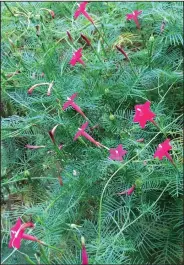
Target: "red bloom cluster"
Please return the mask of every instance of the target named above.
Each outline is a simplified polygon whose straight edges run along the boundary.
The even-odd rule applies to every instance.
[[[102,147],[106,148],[109,152],[109,159],[120,161],[123,161],[123,157],[127,154],[127,150],[123,149],[123,145],[119,144],[116,148],[109,148],[103,145],[87,133],[86,130],[89,124],[87,120],[78,130],[74,137],[74,141],[78,139],[81,136],[86,137],[85,138],[98,147]],[[21,223],[21,219],[19,218],[16,223],[11,229],[11,236],[9,246],[18,249],[20,248],[21,242],[22,239],[34,241],[44,244],[43,242],[39,240],[35,237],[24,233],[27,228],[33,228],[34,226],[33,222],[28,222],[24,224]],[[147,101],[143,104],[135,105],[135,114],[132,122],[138,122],[141,128],[144,129],[147,122],[151,122],[158,127],[154,119],[156,115],[150,108],[151,102]],[[170,144],[170,139],[166,139],[165,141],[159,144],[154,154],[154,158],[158,157],[160,161],[165,156],[172,164],[173,162],[171,155],[168,152],[173,148]],[[67,101],[63,105],[62,110],[66,110],[67,108],[71,107],[77,112],[84,118],[88,120],[88,119],[85,115],[81,109],[74,101],[77,97],[77,93],[75,93],[71,96],[67,97]],[[95,24],[93,20],[86,10],[86,6],[89,2],[82,2],[77,9],[74,14],[74,18],[77,19],[81,15],[85,16],[92,24]],[[78,63],[84,65],[86,65],[82,59],[82,48],[80,48],[74,52],[70,62],[71,65],[74,66]],[[126,19],[134,21],[138,29],[140,29],[140,25],[138,20],[138,16],[143,12],[141,11],[135,10],[130,14],[126,14]],[[81,237],[82,247],[82,264],[84,265],[88,264],[88,255],[86,250],[84,237]],[[33,85],[28,91],[28,94],[32,94],[33,90],[37,87],[44,85],[48,85],[47,95],[50,96],[53,85],[53,82],[49,83],[42,83]],[[133,184],[131,187],[117,194],[126,195],[130,196],[135,190],[137,184]],[[55,132],[59,124],[57,124],[48,132],[51,139],[55,145]],[[129,59],[127,54],[122,47],[116,45],[117,50],[123,54],[128,61]],[[24,147],[31,149],[37,149],[45,147],[45,146],[30,145],[28,144]],[[82,33],[81,36],[88,46],[92,45],[91,44],[90,40]],[[69,31],[67,31],[67,35],[70,41],[73,42],[73,39]],[[58,179],[61,186],[63,185],[62,177],[58,175]],[[50,10],[50,14],[54,19],[55,15],[54,12]],[[137,139],[137,142],[143,142],[145,138]],[[60,151],[63,147],[63,143],[58,146]]]

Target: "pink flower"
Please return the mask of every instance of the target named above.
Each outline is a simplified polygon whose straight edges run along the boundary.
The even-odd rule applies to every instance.
[[[72,37],[69,31],[67,31],[67,33],[68,37],[71,42],[73,41]]]
[[[129,59],[125,51],[120,47],[119,48],[116,44],[116,48],[125,56],[128,61]]]
[[[35,146],[27,144],[28,145],[25,145],[26,148],[31,149],[35,149],[44,148],[46,146]]]
[[[20,248],[21,242],[22,239],[34,241],[41,242],[36,237],[26,234],[24,234],[25,229],[27,228],[34,227],[34,224],[32,222],[28,222],[23,224],[21,224],[21,220],[19,217],[16,223],[11,229],[11,237],[9,243],[9,248],[13,248],[11,247],[18,249]]]
[[[88,265],[88,256],[85,246],[85,240],[83,236],[81,237],[82,247],[82,265]]]
[[[88,46],[92,45],[91,44],[90,41],[85,35],[81,34],[81,37],[84,39]]]
[[[86,11],[85,9],[87,4],[89,3],[87,2],[82,2],[79,6],[79,7],[75,12],[74,16],[75,20],[80,14],[83,14],[93,25],[94,23],[94,22],[87,12]]]
[[[140,29],[140,25],[138,19],[138,14],[139,16],[142,12],[143,11],[134,10],[131,14],[127,14],[126,17],[127,20],[134,20],[134,21],[136,24],[138,29]]]
[[[173,162],[172,158],[168,152],[168,151],[172,149],[172,146],[170,144],[170,139],[166,139],[165,141],[158,145],[157,149],[154,155],[154,158],[158,157],[160,161],[161,160],[162,160],[165,155],[171,162],[172,164]]]
[[[144,128],[146,124],[147,121],[151,121],[154,124],[156,124],[153,119],[156,115],[150,110],[150,104],[152,104],[148,101],[143,104],[137,105],[135,107],[135,111],[136,111],[133,122],[138,122],[140,124],[141,128]]]
[[[64,103],[64,104],[62,109],[64,110],[70,106],[74,108],[72,109],[74,109],[86,119],[87,118],[80,108],[74,101],[75,97],[76,99],[77,93],[73,94],[71,97],[67,97],[67,99],[68,101]]]
[[[120,195],[127,194],[128,196],[132,194],[135,188],[135,185],[132,186],[132,187],[122,192],[118,193]]]
[[[74,51],[71,61],[70,59],[70,63],[72,66],[76,66],[75,65],[77,62],[83,65],[85,65],[83,60],[81,59],[82,55],[82,48],[78,49],[75,53]]]
[[[123,160],[122,157],[123,156],[127,153],[127,151],[123,149],[122,144],[121,144],[116,148],[112,148],[109,150],[110,154],[109,158],[113,160],[117,160],[121,161]]]
[[[100,145],[100,143],[93,139],[89,134],[85,132],[86,127],[87,129],[88,123],[89,122],[85,122],[81,127],[82,128],[79,128],[77,133],[76,134],[74,138],[74,142],[78,137],[83,136],[91,142],[95,144],[95,145],[99,147]]]

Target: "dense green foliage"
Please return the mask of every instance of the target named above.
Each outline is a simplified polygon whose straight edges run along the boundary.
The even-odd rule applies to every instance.
[[[29,241],[22,241],[21,252],[27,254],[34,264],[53,264],[81,264],[80,232],[85,238],[90,264],[182,264],[183,225],[182,216],[182,113],[183,109],[182,94],[182,54],[183,50],[182,23],[183,2],[96,2],[88,4],[87,9],[95,22],[95,28],[83,15],[74,21],[73,16],[77,3],[24,2],[22,3],[2,3],[2,100],[1,104],[2,122],[2,143],[1,147],[2,159],[1,173],[2,197],[2,259],[6,258],[13,250],[7,248],[10,229],[19,216],[25,222],[32,218],[37,227],[30,232],[51,246],[55,246],[58,250],[48,247],[40,248],[39,244]],[[98,124],[97,128],[88,131],[92,137],[111,149],[121,144],[128,151],[122,162],[110,160],[108,150],[97,147],[84,138],[73,142],[74,135],[85,120],[82,116],[71,109],[63,112],[62,107],[65,99],[78,91],[76,101],[90,121],[89,128]],[[143,103],[147,100],[151,101],[151,109],[156,115],[155,119],[161,131],[148,121],[145,129],[141,129],[138,123],[133,123],[134,105]],[[165,158],[161,161],[152,157],[159,143],[164,141],[167,137],[171,139],[172,149],[170,153],[176,165],[177,169]],[[16,251],[4,264],[31,264],[27,256]],[[72,53],[83,46],[83,58],[85,67],[77,63],[74,67],[69,65]],[[142,10],[139,20],[142,29],[137,29],[134,21],[126,22],[126,15],[134,10]],[[31,95],[27,94],[28,89],[35,84],[54,81],[51,96],[47,96],[47,86],[41,86],[35,89]],[[55,136],[57,144],[64,143],[63,149],[59,150],[52,142],[47,132],[59,123]],[[131,196],[119,196],[117,193],[130,187],[135,183],[137,187]],[[122,46],[129,56],[130,61],[125,60],[123,55],[114,47],[118,44]],[[26,144],[47,146],[37,150],[25,149]],[[80,36],[81,32],[90,39],[92,46],[87,46]],[[48,12],[40,8],[47,8],[53,10],[55,14],[54,20]],[[70,223],[80,225],[79,231],[69,226]],[[73,42],[68,39],[67,30],[72,34]],[[160,30],[163,20],[166,26],[161,34]],[[59,185],[58,176],[62,176],[63,186]],[[144,138],[144,142],[137,142],[139,138]]]

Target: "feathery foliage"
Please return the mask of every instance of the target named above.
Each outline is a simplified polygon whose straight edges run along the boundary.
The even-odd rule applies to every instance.
[[[182,77],[183,51],[182,21],[183,2],[94,2],[87,5],[87,9],[94,22],[94,26],[83,15],[74,20],[73,15],[78,5],[74,2],[31,2],[13,3],[3,2],[2,7],[2,100],[1,104],[2,122],[2,138],[1,151],[2,155],[1,174],[2,196],[2,261],[11,255],[5,264],[81,264],[81,249],[80,236],[84,234],[90,264],[182,264],[183,221],[182,216],[182,167],[183,163],[182,152],[182,113],[183,109],[182,94],[183,75]],[[122,162],[108,159],[109,153],[106,149],[97,147],[84,138],[73,141],[74,135],[85,121],[81,115],[71,108],[63,112],[62,107],[68,97],[77,92],[78,96],[75,101],[89,119],[88,133],[96,140],[109,148],[113,148],[121,144],[127,152]],[[46,243],[49,247],[30,241],[22,241],[21,248],[13,253],[8,247],[10,229],[20,216],[24,222],[28,222],[31,216],[36,226],[30,233]],[[161,129],[148,122],[144,130],[139,125],[133,122],[134,106],[151,100],[151,109],[156,115],[155,121]],[[156,147],[167,138],[171,139],[172,148],[171,155],[176,167],[166,158],[161,161],[153,158]],[[85,66],[77,64],[73,67],[69,64],[73,52],[82,47]],[[137,29],[134,21],[126,21],[126,15],[134,10],[142,10],[139,20],[142,29]],[[47,85],[37,87],[30,96],[27,92],[33,85],[41,83],[50,83],[54,81],[51,95],[47,96]],[[137,187],[131,196],[116,194],[130,188],[134,183]],[[55,135],[56,146],[51,140],[48,132],[58,123]],[[116,45],[123,47],[128,56],[129,61],[116,49]],[[26,144],[46,147],[35,150],[25,148]],[[91,46],[86,45],[80,34],[84,34],[91,42]],[[63,186],[58,183],[58,176],[62,176]],[[81,226],[76,230],[69,225],[74,224]],[[71,34],[73,41],[68,40],[67,31]],[[48,10],[54,11],[55,15],[54,20]],[[60,144],[64,144],[61,150],[56,147]]]

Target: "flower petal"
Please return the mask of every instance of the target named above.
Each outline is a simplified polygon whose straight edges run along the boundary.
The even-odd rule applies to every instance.
[[[22,234],[22,239],[33,241],[37,241],[39,240],[35,237],[31,235],[26,234]]]

